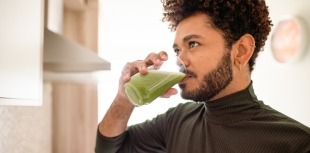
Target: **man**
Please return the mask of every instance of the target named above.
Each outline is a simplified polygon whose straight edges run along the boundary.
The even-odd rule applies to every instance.
[[[152,53],[144,60],[140,60],[129,63],[124,67],[119,83],[119,90],[111,106],[98,127],[98,132],[96,148],[96,153],[113,153],[117,152],[126,153],[216,153],[244,152],[249,153],[281,153],[290,152],[303,153],[310,152],[310,129],[298,122],[273,109],[266,105],[256,97],[252,86],[251,73],[254,68],[256,56],[262,50],[272,25],[265,0],[163,0],[164,14],[164,21],[170,22],[170,29],[176,32],[173,47],[175,52],[183,61],[187,69],[187,75],[179,84],[182,98],[194,101],[193,102],[183,103],[158,116],[152,120],[139,124],[127,127],[127,123],[134,107],[128,100],[124,91],[124,84],[136,73],[146,74],[148,66],[158,65],[167,58],[165,52]],[[176,93],[175,89],[170,89],[163,96],[168,97]]]

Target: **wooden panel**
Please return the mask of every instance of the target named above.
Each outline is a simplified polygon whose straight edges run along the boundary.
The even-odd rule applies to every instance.
[[[86,47],[96,52],[98,51],[98,2],[96,1],[89,1],[85,7],[85,10],[81,12],[77,12],[69,9],[65,9],[64,11],[63,22],[63,33],[65,37],[76,42],[80,43],[81,45]]]
[[[53,83],[53,153],[90,153],[94,152],[98,119],[97,107],[98,107],[97,85],[92,83],[88,84],[76,83]],[[83,11],[75,11],[64,9],[63,26],[63,36],[80,44],[90,49],[96,53],[98,49],[97,42],[98,41],[97,30],[98,22],[98,11],[97,7],[98,3],[94,1]]]
[[[56,83],[54,83],[52,97],[53,95],[53,153],[87,153],[94,152],[94,148],[97,125],[97,86],[95,85]]]
[[[64,0],[64,5],[66,9],[69,9],[73,11],[84,11],[86,4],[86,0]]]

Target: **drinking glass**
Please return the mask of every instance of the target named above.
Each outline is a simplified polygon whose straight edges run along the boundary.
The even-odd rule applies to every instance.
[[[134,106],[138,106],[145,105],[150,103],[163,94],[169,89],[175,85],[179,82],[184,78],[186,73],[186,69],[184,64],[181,59],[176,56],[169,56],[167,61],[164,61],[161,66],[157,67],[153,66],[148,67],[148,74],[142,74],[138,73],[132,76],[130,80],[125,85],[125,92],[129,100]]]

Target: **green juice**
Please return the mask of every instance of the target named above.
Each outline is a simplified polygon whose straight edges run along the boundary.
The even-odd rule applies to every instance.
[[[125,84],[125,92],[128,98],[133,105],[138,106],[148,104],[164,93],[170,88],[176,84],[180,81],[185,77],[185,74],[180,72],[170,72],[155,70],[149,70],[147,74],[142,75],[139,73],[136,74],[131,77],[130,81]]]

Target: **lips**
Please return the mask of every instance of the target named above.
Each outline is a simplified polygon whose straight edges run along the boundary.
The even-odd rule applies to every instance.
[[[196,75],[193,71],[187,70],[186,72],[182,72],[186,74],[186,75],[182,81],[179,83],[183,83],[187,80],[193,77],[196,77]]]
[[[187,79],[194,77],[192,75],[186,74],[186,76],[182,79],[180,83],[185,82],[183,81],[189,80]]]
[[[184,79],[187,79],[193,77],[192,75],[187,74]]]

